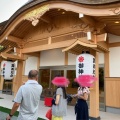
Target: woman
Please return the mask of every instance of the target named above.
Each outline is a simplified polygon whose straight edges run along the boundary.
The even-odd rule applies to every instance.
[[[67,110],[67,97],[65,87],[66,86],[69,84],[68,78],[67,80],[65,77],[55,77],[52,81],[53,84],[57,86],[56,93],[55,91],[54,99],[52,101],[52,120],[63,120],[63,116],[66,116]]]
[[[75,95],[73,96],[76,97],[78,98],[75,108],[76,118],[76,120],[89,120],[88,106],[86,101],[87,101],[89,93],[90,93],[89,89],[86,87],[79,87],[78,89],[78,93]]]

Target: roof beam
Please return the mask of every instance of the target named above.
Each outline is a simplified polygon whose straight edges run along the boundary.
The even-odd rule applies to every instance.
[[[1,55],[0,55],[3,59],[10,60],[15,60],[24,61],[26,59],[23,57],[19,57],[21,56],[11,54],[5,53],[1,53]]]
[[[23,43],[23,39],[21,39],[17,37],[9,35],[9,36],[6,37],[6,41],[7,40],[20,44]]]
[[[107,39],[107,33],[102,34],[98,35],[95,35],[90,32],[88,32],[87,37],[88,40],[94,41],[94,40],[96,36],[96,42],[106,41]]]
[[[95,26],[95,22],[92,18],[92,17],[84,15],[82,15],[84,16],[79,18],[85,23],[92,27]]]
[[[79,18],[85,23],[89,25],[89,26],[94,28],[94,31],[96,31],[96,33],[99,33],[104,30],[105,25],[104,23],[95,21],[92,17],[82,14],[82,15],[81,17],[81,13],[79,13]],[[104,32],[105,32],[106,31],[104,31]]]
[[[12,47],[9,47],[2,52],[7,53],[13,49]]]
[[[37,57],[40,57],[40,51],[39,53],[35,52],[33,53],[26,53],[26,55]]]
[[[40,21],[41,20],[49,24],[51,21],[51,20],[48,16],[44,15],[45,16],[40,17]]]
[[[25,48],[21,49],[21,53],[26,54],[27,53],[31,53],[40,51],[53,49],[66,47],[72,44],[77,40],[75,39],[71,39],[73,40],[69,40],[55,43],[42,45],[35,46],[27,48]],[[85,37],[83,38],[79,38],[82,39],[83,41],[83,39],[87,40],[87,38]]]
[[[7,40],[14,42],[18,45],[19,48],[23,48],[25,43],[23,40],[23,39],[10,35],[6,37],[6,41]]]

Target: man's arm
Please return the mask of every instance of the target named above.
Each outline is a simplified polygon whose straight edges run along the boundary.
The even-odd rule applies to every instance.
[[[15,113],[20,105],[20,103],[16,103],[16,101],[13,105],[12,109],[10,113],[12,115]]]
[[[6,120],[11,120],[11,118],[13,115],[17,110],[20,105],[20,103],[16,103],[16,101],[13,105],[13,106],[10,113],[7,117]]]
[[[22,100],[22,87],[20,87],[18,91],[14,100],[15,101],[13,105],[12,109],[10,113],[6,118],[6,120],[11,120],[12,115],[14,114],[20,105],[20,104]]]

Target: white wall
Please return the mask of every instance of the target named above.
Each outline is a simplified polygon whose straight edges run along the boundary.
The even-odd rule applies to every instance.
[[[120,52],[120,47],[113,47],[109,49],[110,51],[109,59],[110,61],[109,60],[110,70],[110,77],[120,77],[120,54],[119,56]]]
[[[40,67],[51,66],[64,66],[65,53],[61,51],[63,50],[61,49],[52,49],[54,50],[50,50],[42,51],[40,54]],[[25,75],[28,75],[29,70],[33,69],[37,69],[37,58],[35,57],[29,57],[26,61],[25,71]],[[68,65],[76,65],[76,56],[78,56],[70,53],[69,53],[68,54]],[[104,55],[103,53],[99,53],[99,64],[104,64]]]
[[[119,53],[120,51],[120,47],[113,47],[109,49],[110,53],[109,58],[110,74],[110,77],[120,77],[120,69],[119,71],[120,65],[120,57]],[[108,34],[109,39],[109,43],[111,43],[120,42],[120,36],[112,35],[113,34]]]
[[[109,43],[120,42],[120,36],[112,35],[113,34],[108,34],[109,39]]]
[[[37,62],[38,58],[36,57],[28,57],[28,59],[26,61],[25,67],[25,71],[24,75],[28,75],[29,71],[34,69],[37,70]]]
[[[61,51],[63,50],[61,49],[52,49],[54,50],[50,50],[42,51],[40,54],[40,66],[55,66],[64,65],[64,63],[65,53]]]
[[[68,65],[75,65],[76,63],[76,59],[77,55],[76,55],[69,53],[68,54]]]
[[[99,64],[104,64],[104,53],[99,53],[98,58],[99,56],[99,61],[98,59]]]

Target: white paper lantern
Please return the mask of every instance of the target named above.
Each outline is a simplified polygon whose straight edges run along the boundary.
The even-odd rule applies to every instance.
[[[76,61],[76,77],[78,77],[80,75],[91,75],[95,76],[95,57],[93,55],[86,53],[82,53],[84,54],[79,54],[81,55],[77,56]]]
[[[4,80],[12,80],[14,76],[15,70],[15,63],[10,61],[6,61],[3,65],[2,73]]]

